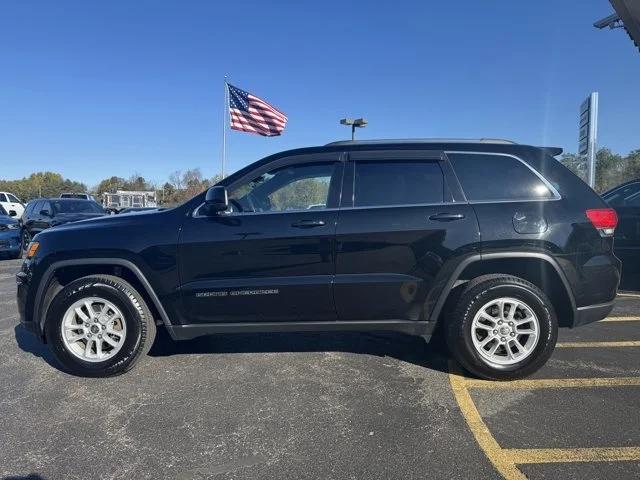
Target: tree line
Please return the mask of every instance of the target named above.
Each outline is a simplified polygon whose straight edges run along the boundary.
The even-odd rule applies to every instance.
[[[183,202],[221,180],[221,176],[217,175],[211,178],[205,178],[199,168],[173,172],[165,183],[158,185],[146,179],[141,174],[135,174],[127,178],[112,176],[101,181],[94,187],[89,189],[85,183],[64,178],[59,173],[51,172],[38,172],[17,180],[0,180],[0,191],[10,192],[19,198],[25,203],[35,198],[55,198],[66,192],[79,193],[92,193],[99,202],[103,193],[113,193],[118,190],[155,191],[158,201],[165,206],[172,206]]]
[[[141,175],[135,174],[127,178],[113,176],[105,179],[89,190],[85,183],[65,178],[58,173],[48,171],[33,173],[19,180],[0,180],[0,191],[11,192],[24,202],[41,197],[56,197],[65,192],[91,192],[99,201],[104,193],[119,190],[132,190],[155,191],[158,201],[165,206],[172,206],[183,202],[220,181],[220,174],[210,178],[205,178],[199,168],[173,172],[163,184],[156,184],[146,179]],[[595,190],[600,193],[628,180],[640,177],[640,149],[636,149],[625,155],[616,154],[607,148],[600,148],[596,156],[596,177]],[[584,181],[587,177],[587,167],[585,157],[571,153],[565,153],[558,159]],[[279,203],[295,205],[297,196],[307,196],[320,187],[303,183],[294,187],[295,192],[287,192],[286,198],[273,198]]]
[[[596,175],[594,188],[597,192],[602,193],[613,187],[632,179],[640,178],[640,149],[633,150],[629,154],[625,155],[616,154],[607,148],[602,148],[597,151],[596,158]],[[560,161],[583,180],[587,181],[587,165],[585,157],[567,152],[560,157]]]

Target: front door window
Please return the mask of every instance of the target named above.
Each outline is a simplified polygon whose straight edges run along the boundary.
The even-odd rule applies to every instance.
[[[262,174],[245,183],[238,186],[230,192],[229,197],[231,208],[234,213],[260,213],[326,209],[331,187],[331,181],[336,169],[336,163],[314,163],[284,166]]]

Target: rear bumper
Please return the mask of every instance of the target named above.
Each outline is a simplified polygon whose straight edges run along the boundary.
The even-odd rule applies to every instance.
[[[611,301],[606,303],[586,306],[577,308],[572,328],[599,321],[607,317],[612,310],[615,302]]]

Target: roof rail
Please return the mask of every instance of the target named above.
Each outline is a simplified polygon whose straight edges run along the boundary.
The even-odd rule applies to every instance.
[[[424,143],[477,143],[500,144],[516,144],[516,142],[510,140],[502,139],[485,138],[475,139],[445,138],[419,138],[415,139],[386,139],[364,140],[346,140],[330,142],[324,146],[351,145],[360,145],[393,143],[396,144]]]

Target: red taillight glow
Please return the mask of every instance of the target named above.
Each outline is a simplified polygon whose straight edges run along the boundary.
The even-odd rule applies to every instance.
[[[602,209],[588,209],[585,213],[595,228],[604,236],[609,236],[613,235],[618,222],[618,218],[615,210],[610,208],[604,208]]]

